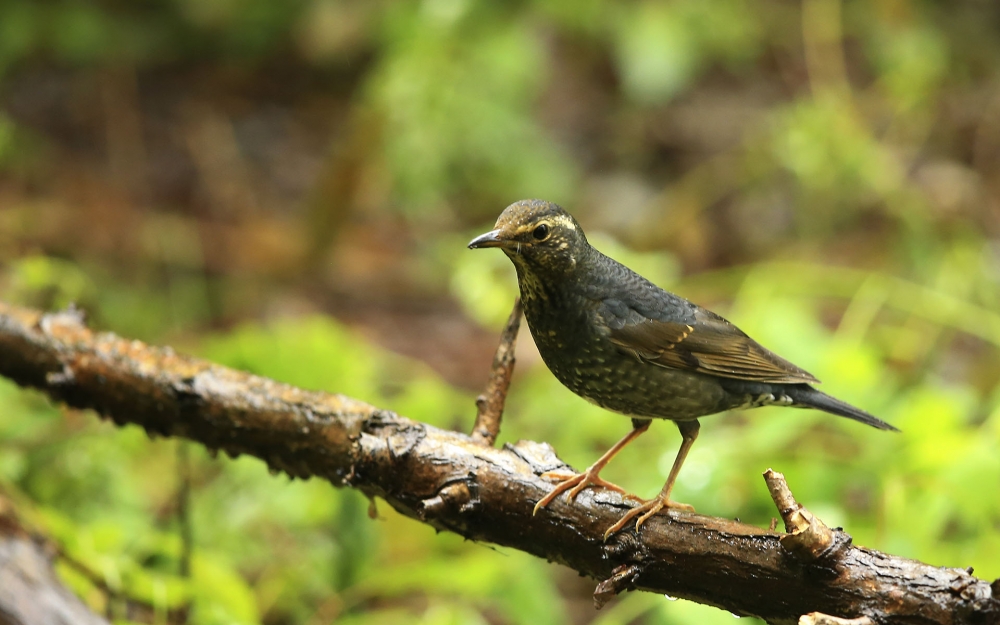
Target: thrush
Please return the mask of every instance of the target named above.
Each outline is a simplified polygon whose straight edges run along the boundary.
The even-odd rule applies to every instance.
[[[498,218],[494,229],[471,240],[469,249],[498,247],[510,258],[516,270],[525,318],[543,361],[558,380],[575,393],[603,408],[631,417],[633,429],[582,473],[548,472],[543,477],[557,481],[555,488],[535,505],[535,514],[568,489],[570,502],[587,486],[605,487],[624,494],[624,489],[599,477],[599,473],[619,451],[649,428],[652,418],[675,421],[683,439],[660,495],[631,509],[605,533],[605,539],[634,520],[637,531],[649,517],[667,508],[693,508],[670,500],[672,487],[700,428],[698,418],[723,411],[773,405],[817,409],[885,430],[897,430],[891,425],[811,386],[819,381],[809,373],[768,350],[723,317],[663,289],[591,246],[578,222],[558,205],[540,200],[522,200],[507,207]]]

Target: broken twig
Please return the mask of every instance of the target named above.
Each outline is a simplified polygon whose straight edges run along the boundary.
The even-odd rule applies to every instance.
[[[483,445],[492,447],[499,433],[506,397],[515,363],[515,349],[522,311],[520,298],[517,298],[500,338],[500,342],[494,357],[488,382],[485,390],[476,400],[477,416],[471,435],[473,441]]]

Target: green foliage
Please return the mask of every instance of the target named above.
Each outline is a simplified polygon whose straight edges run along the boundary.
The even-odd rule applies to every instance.
[[[621,8],[615,34],[617,56],[626,93],[639,104],[659,104],[669,100],[682,91],[712,62],[719,61],[735,67],[753,58],[759,48],[761,32],[756,16],[743,0],[727,0],[708,3],[694,0],[668,3],[646,1]]]
[[[802,182],[809,190],[828,191],[835,187],[866,190],[869,182],[866,178],[879,171],[877,146],[858,124],[851,111],[843,107],[841,102],[831,100],[824,102],[803,102],[791,109],[783,112],[783,119],[778,121],[780,129],[776,136],[774,153]]]
[[[42,308],[64,309],[72,303],[85,303],[93,300],[96,289],[94,283],[77,264],[60,259],[43,256],[24,256],[11,265],[8,275],[9,284],[6,297],[11,301]]]
[[[515,14],[483,2],[432,0],[421,5],[405,4],[387,16],[384,32],[386,56],[368,87],[373,106],[385,116],[384,152],[400,204],[422,210],[441,202],[459,190],[486,195],[530,194],[568,198],[575,176],[574,166],[529,115],[547,77],[544,53],[530,23]]]
[[[466,394],[454,391],[428,370],[395,355],[379,350],[328,318],[315,317],[279,321],[266,327],[246,326],[222,337],[205,341],[200,354],[214,361],[307,388],[342,393],[438,426],[451,427],[453,417],[467,411],[467,406],[472,405],[472,398]]]
[[[0,7],[0,75],[7,64],[28,54],[34,44],[34,33],[38,20],[39,11],[35,3],[21,2],[9,2]]]
[[[642,103],[655,103],[668,99],[686,86],[693,77],[698,56],[692,36],[677,15],[665,5],[648,2],[637,6],[634,13],[623,18],[620,28],[619,58],[626,90],[633,98]]]

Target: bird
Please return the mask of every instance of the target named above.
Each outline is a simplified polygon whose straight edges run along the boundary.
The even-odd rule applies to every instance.
[[[514,264],[525,318],[542,359],[553,375],[572,392],[605,409],[631,418],[632,429],[583,472],[549,471],[541,477],[557,482],[554,488],[534,505],[535,515],[568,489],[570,504],[586,487],[601,487],[625,494],[623,489],[598,475],[619,451],[648,429],[653,419],[673,420],[683,438],[664,485],[657,497],[641,501],[605,532],[605,540],[635,519],[636,532],[653,515],[670,508],[694,511],[692,507],[669,499],[678,474],[700,430],[699,418],[728,410],[773,405],[816,409],[892,432],[898,429],[862,410],[816,389],[817,377],[768,350],[720,315],[663,289],[591,246],[579,222],[559,205],[541,200],[520,200],[502,211],[493,229],[469,241],[468,249],[500,248]]]

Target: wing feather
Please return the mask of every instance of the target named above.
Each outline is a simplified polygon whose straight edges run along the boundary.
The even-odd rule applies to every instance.
[[[807,372],[763,347],[725,319],[703,309],[697,309],[693,323],[682,323],[649,319],[624,325],[617,329],[611,328],[611,341],[641,360],[665,367],[688,370],[735,379],[774,383],[818,383],[817,379]]]

